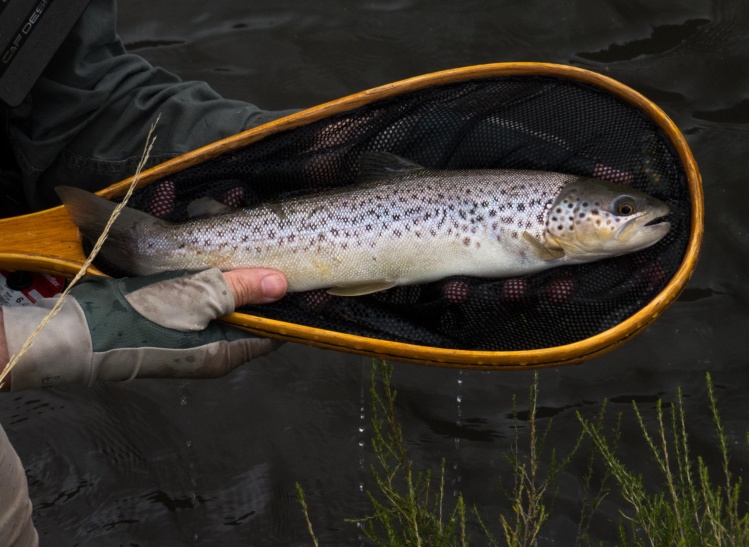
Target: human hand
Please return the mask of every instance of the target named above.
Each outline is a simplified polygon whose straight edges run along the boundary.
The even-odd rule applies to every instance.
[[[72,383],[130,380],[137,377],[206,378],[223,376],[241,364],[271,351],[279,343],[212,321],[243,305],[269,303],[282,297],[286,290],[285,276],[273,270],[257,269],[236,270],[222,274],[217,268],[195,273],[176,272],[124,279],[87,278],[72,290],[60,313],[49,323],[12,371],[11,389],[15,391]],[[49,299],[36,306],[4,309],[4,321],[9,354],[14,355],[56,301]]]

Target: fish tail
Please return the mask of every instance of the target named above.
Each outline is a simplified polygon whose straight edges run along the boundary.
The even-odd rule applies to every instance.
[[[101,250],[101,255],[110,263],[125,272],[140,275],[151,273],[138,266],[138,261],[134,254],[134,240],[145,226],[152,225],[157,219],[141,211],[126,207],[121,210],[119,215],[110,228],[107,238]],[[100,237],[115,209],[117,204],[87,191],[72,187],[62,186],[55,189],[71,218],[84,236],[94,243]]]

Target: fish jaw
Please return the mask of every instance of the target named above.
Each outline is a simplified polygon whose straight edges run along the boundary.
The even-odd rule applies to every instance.
[[[669,221],[654,222],[667,216],[669,212],[669,208],[666,204],[660,203],[660,205],[636,218],[633,218],[625,223],[615,234],[616,241],[627,245],[630,250],[627,252],[635,252],[650,247],[662,239],[670,230],[671,225]]]

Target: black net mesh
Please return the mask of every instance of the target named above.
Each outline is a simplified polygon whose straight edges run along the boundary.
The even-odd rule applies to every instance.
[[[640,189],[666,202],[670,207],[671,232],[655,246],[641,252],[586,265],[558,268],[523,278],[490,280],[465,277],[453,277],[425,285],[400,287],[363,297],[334,297],[321,290],[292,294],[275,304],[245,308],[246,313],[309,326],[374,338],[444,348],[499,351],[538,349],[579,341],[617,325],[653,299],[678,269],[687,246],[690,227],[690,200],[685,173],[674,148],[658,127],[643,113],[599,88],[557,77],[514,76],[492,78],[442,85],[398,96],[281,133],[170,176],[137,192],[130,205],[175,222],[187,219],[186,204],[206,195],[233,206],[250,205],[265,200],[354,183],[360,154],[364,151],[388,151],[432,168],[524,168],[549,170],[608,179]]]

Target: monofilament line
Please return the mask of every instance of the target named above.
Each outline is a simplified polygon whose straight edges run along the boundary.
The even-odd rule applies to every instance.
[[[140,175],[148,160],[156,138],[153,134],[160,118],[160,113],[156,120],[151,126],[148,133],[144,150],[133,178],[123,199],[116,207],[112,213],[103,231],[88,257],[68,286],[62,293],[51,310],[25,342],[17,354],[11,357],[5,369],[0,376],[0,389],[4,384],[4,380],[23,355],[27,352],[36,337],[41,331],[59,312],[70,291],[80,279],[84,276],[106,240],[111,227],[130,198],[140,179]]]

